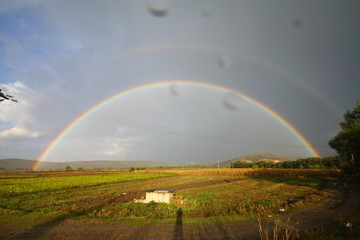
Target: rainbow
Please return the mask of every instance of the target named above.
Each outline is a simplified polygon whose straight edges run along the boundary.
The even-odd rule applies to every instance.
[[[320,157],[320,155],[307,139],[302,135],[300,131],[295,128],[291,123],[275,111],[262,103],[244,94],[233,89],[218,85],[210,83],[199,82],[193,81],[187,81],[184,80],[180,81],[171,81],[157,82],[143,85],[128,89],[129,90],[122,91],[98,103],[92,107],[87,110],[76,118],[57,135],[46,148],[42,153],[33,167],[34,171],[39,167],[41,163],[51,152],[63,138],[83,120],[90,114],[95,111],[113,101],[119,98],[138,91],[140,90],[169,85],[175,84],[188,85],[193,85],[206,87],[220,90],[228,92],[233,93],[240,96],[250,103],[252,103],[273,117],[290,131],[308,150],[312,155],[316,157]]]

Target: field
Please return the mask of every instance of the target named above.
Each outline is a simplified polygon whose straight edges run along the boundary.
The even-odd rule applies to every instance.
[[[154,234],[154,225],[163,230],[163,240],[172,234],[180,239],[191,233],[196,235],[199,231],[208,234],[207,230],[231,240],[234,233],[233,228],[241,229],[240,224],[247,229],[254,229],[257,235],[258,227],[254,222],[257,218],[268,219],[286,217],[289,213],[300,218],[305,214],[296,214],[308,210],[307,217],[311,216],[314,207],[321,208],[321,217],[331,220],[328,216],[336,212],[338,207],[344,205],[347,196],[334,187],[340,185],[342,173],[335,170],[267,170],[201,169],[199,170],[145,170],[133,173],[95,173],[83,172],[59,173],[53,172],[11,173],[5,172],[0,175],[0,237],[7,239],[31,239],[35,235],[41,239],[60,239],[76,225],[75,231],[81,235],[71,234],[70,239],[83,238],[91,225],[104,234],[100,229],[111,229],[112,235],[122,229],[122,237],[136,236],[145,239],[148,234]],[[171,204],[150,203],[146,204],[135,203],[133,199],[144,196],[147,189],[175,189],[175,196]],[[310,224],[319,222],[315,215],[313,219],[301,219]],[[93,237],[97,234],[93,229]]]

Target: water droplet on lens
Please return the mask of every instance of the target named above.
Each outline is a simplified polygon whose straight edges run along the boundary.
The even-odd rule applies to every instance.
[[[232,60],[230,56],[226,55],[222,55],[217,58],[217,62],[219,66],[219,67],[224,68],[230,67],[231,66],[231,62]]]
[[[148,3],[148,10],[150,14],[156,17],[164,17],[168,15],[168,2],[165,0],[149,0]]]
[[[90,46],[86,47],[86,51],[89,53],[93,53],[94,51],[94,50],[93,46],[89,45]]]
[[[204,10],[202,13],[202,16],[205,18],[209,18],[210,16],[210,14],[208,10]]]
[[[174,96],[178,96],[179,94],[179,90],[178,85],[174,84],[171,84],[170,87],[170,93]]]
[[[303,19],[298,18],[293,21],[293,26],[296,28],[300,29],[304,26],[304,22]]]
[[[238,95],[230,92],[226,94],[223,99],[223,105],[228,109],[234,111],[238,111],[244,108],[245,105],[244,100]]]

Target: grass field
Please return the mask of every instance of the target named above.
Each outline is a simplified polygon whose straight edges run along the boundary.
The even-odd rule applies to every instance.
[[[251,177],[241,174],[224,174],[216,175],[211,172],[200,171],[195,175],[191,172],[180,172],[122,173],[90,175],[63,176],[58,174],[27,174],[27,179],[19,173],[19,178],[14,175],[4,174],[0,182],[0,224],[8,224],[20,226],[37,226],[68,218],[119,220],[125,224],[156,224],[173,223],[181,210],[183,224],[231,222],[251,219],[259,215],[275,215],[280,214],[279,209],[289,211],[314,204],[327,197],[330,193],[322,188],[332,183],[335,172],[327,172],[328,178],[325,173],[319,174],[322,178],[293,177],[280,177],[278,172],[273,172],[274,176],[270,177],[270,173],[263,172],[263,176]],[[145,189],[175,189],[175,199],[170,205],[153,203],[145,204],[137,204],[132,200],[145,195]],[[309,176],[313,176],[314,172],[310,171]]]
[[[105,184],[117,183],[127,181],[144,179],[165,176],[170,174],[139,174],[123,173],[121,174],[113,174],[78,176],[56,177],[43,177],[23,179],[24,178],[14,179],[0,179],[0,184],[2,187],[0,190],[0,196],[3,197],[21,196],[31,194],[35,194],[38,192],[44,193],[45,192],[51,192],[58,191],[64,189],[72,189],[81,187],[94,186]]]
[[[251,226],[255,234],[259,234],[256,219],[261,218],[265,221],[282,221],[289,216],[306,217],[308,222],[319,223],[326,219],[327,211],[332,211],[334,220],[333,224],[303,233],[299,239],[348,239],[359,239],[360,230],[357,226],[360,217],[356,207],[352,207],[353,214],[347,217],[341,216],[336,219],[338,209],[351,199],[357,203],[358,196],[346,190],[342,172],[337,170],[294,170],[272,169],[191,169],[184,170],[143,170],[135,172],[121,171],[47,172],[5,171],[0,173],[0,239],[33,239],[29,232],[45,239],[63,239],[63,234],[73,233],[71,239],[83,239],[86,233],[90,237],[104,237],[104,229],[111,229],[110,236],[117,232],[126,239],[157,235],[157,228],[161,227],[162,231],[174,239],[180,233],[190,237],[194,234],[214,234],[221,239],[238,239],[237,235],[229,236],[240,232],[236,230],[240,227],[244,230]],[[133,199],[144,196],[147,189],[175,189],[175,195],[171,204],[150,203],[146,204],[135,203]],[[309,220],[309,214],[320,219]],[[128,236],[122,229],[126,225]],[[350,221],[351,229],[346,226]],[[334,186],[341,186],[341,191]],[[351,186],[358,186],[352,182]],[[322,215],[316,214],[320,210]]]

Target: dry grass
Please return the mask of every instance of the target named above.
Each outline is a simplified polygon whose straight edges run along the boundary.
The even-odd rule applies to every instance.
[[[261,169],[239,168],[223,168],[219,169],[179,169],[157,170],[141,170],[137,172],[144,173],[170,173],[182,175],[219,175],[234,176],[263,177],[295,177],[318,178],[330,177],[335,178],[342,177],[344,173],[340,170],[334,169]]]
[[[258,217],[258,222],[260,239],[263,240],[291,240],[298,239],[299,237],[298,230],[290,225],[290,215],[287,220],[285,222],[281,222],[280,219],[275,219],[273,222],[271,227],[269,226],[269,222],[267,222],[264,227],[263,224],[264,226],[260,217]]]

